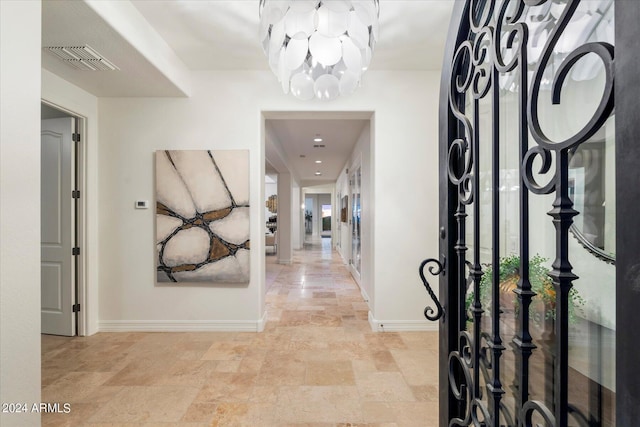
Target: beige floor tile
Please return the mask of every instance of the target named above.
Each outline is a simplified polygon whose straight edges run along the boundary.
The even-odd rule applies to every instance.
[[[123,423],[117,422],[119,423],[90,423],[82,424],[82,426],[87,427],[210,427],[210,423],[206,422],[155,422],[145,423],[147,422],[135,423],[131,422]]]
[[[41,374],[41,384],[43,388],[56,382],[69,373],[68,369],[53,368],[49,368],[43,367]]]
[[[360,376],[365,373],[379,372],[378,371],[372,358],[368,359],[362,360],[353,360],[352,365],[355,373]]]
[[[396,421],[396,416],[394,408],[390,404],[386,402],[362,402],[362,407],[363,421],[369,423],[377,422],[378,423],[390,423]]]
[[[113,386],[133,386],[152,385],[156,384],[173,365],[174,360],[166,359],[156,359],[146,354],[144,358],[135,359],[131,359],[124,368],[110,378],[106,385]]]
[[[400,402],[390,404],[394,411],[396,416],[396,422],[399,426],[408,427],[438,427],[438,402]]]
[[[225,360],[223,361],[219,361],[215,369],[216,372],[226,372],[230,373],[235,372],[239,372],[241,364],[244,360]],[[256,372],[255,371],[243,371],[246,372]]]
[[[167,386],[135,386],[126,387],[98,410],[88,421],[95,422],[179,422],[184,415],[196,396],[199,389],[195,387]]]
[[[276,421],[281,422],[349,422],[353,423],[362,421],[362,413],[359,400],[354,398],[358,392],[357,388],[352,386],[302,386],[300,387],[282,387],[275,407],[276,415]]]
[[[99,409],[100,405],[99,403],[74,403],[70,405],[70,413],[43,413],[41,417],[41,425],[44,427],[75,427],[81,425],[95,413]]]
[[[375,372],[363,374],[356,373],[356,382],[360,396],[363,401],[394,402],[403,401],[416,401],[413,393],[399,372]]]
[[[98,403],[103,404],[109,401],[114,398],[117,394],[121,392],[124,387],[122,386],[109,386],[103,385],[92,389],[82,400],[85,402]]]
[[[207,383],[212,374],[218,370],[221,362],[216,361],[198,360],[187,360],[179,359],[173,363],[170,367],[160,375],[154,383],[156,385],[170,385],[201,386]]]
[[[276,402],[280,388],[279,386],[264,386],[256,385],[252,390],[248,400],[251,402],[262,403],[270,403],[272,404]]]
[[[42,389],[42,402],[60,402],[67,403],[86,402],[87,396],[94,392],[100,385],[104,384],[113,374],[109,373],[91,372],[70,372],[57,381],[47,386]]]
[[[208,382],[201,388],[195,399],[198,402],[207,402],[211,403],[222,402],[242,402],[248,400],[256,383],[257,374],[225,373],[217,373],[210,377]]]
[[[373,359],[377,369],[380,371],[399,371],[398,365],[396,363],[390,351],[386,350],[381,351],[375,351],[373,354]]]
[[[201,358],[201,360],[241,360],[249,349],[249,345],[239,342],[232,341],[230,342],[225,341],[223,342],[214,342]]]
[[[211,427],[240,426],[244,426],[248,427],[253,426],[275,427],[273,407],[271,404],[257,403],[252,404],[242,403],[221,403],[218,406],[213,419],[211,422]]]
[[[355,385],[355,378],[351,362],[347,361],[312,361],[306,363],[306,372],[305,385],[323,386],[330,385],[340,385],[344,386],[349,385]]]
[[[276,257],[267,257],[267,323],[263,333],[205,332],[175,333],[99,333],[93,336],[75,338],[42,336],[42,395],[45,402],[72,402],[71,414],[44,414],[43,425],[112,427],[143,426],[165,427],[236,426],[259,427],[429,427],[437,425],[438,397],[437,351],[438,334],[433,332],[372,333],[368,320],[369,306],[363,300],[359,289],[335,252],[330,252],[327,239],[322,240],[323,248],[315,244],[295,253],[292,265],[275,265]]]
[[[438,363],[438,355],[437,350],[391,350],[391,353],[409,385],[431,385],[438,384],[438,373],[437,369]],[[436,369],[425,369],[425,366],[430,366]]]
[[[434,385],[421,385],[417,386],[410,386],[416,400],[419,401],[434,402],[438,402],[439,396],[439,390],[438,386]]]
[[[305,363],[293,357],[287,356],[278,356],[280,357],[266,358],[256,380],[256,385],[300,385],[304,384],[306,368]]]
[[[218,406],[218,403],[204,402],[193,402],[188,408],[186,412],[183,416],[181,420],[183,422],[204,422],[211,423],[211,422],[215,416],[216,410]]]

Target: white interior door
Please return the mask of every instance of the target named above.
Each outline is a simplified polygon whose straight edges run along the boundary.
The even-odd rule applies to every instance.
[[[73,311],[74,299],[74,258],[72,253],[74,240],[74,214],[72,193],[74,162],[72,137],[74,130],[74,119],[70,117],[42,120],[41,129],[41,333],[70,336],[75,335],[75,320]]]

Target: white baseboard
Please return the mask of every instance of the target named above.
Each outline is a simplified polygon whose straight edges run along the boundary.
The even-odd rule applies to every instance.
[[[371,311],[368,312],[368,320],[373,332],[399,332],[422,331],[438,331],[439,327],[438,328],[439,323],[426,320],[378,320],[374,318]]]
[[[257,332],[263,332],[265,328],[267,320],[267,311],[265,310],[262,317],[257,323]]]
[[[277,264],[286,265],[291,265],[292,263],[292,259],[280,260],[281,259],[277,260]]]
[[[201,331],[222,332],[260,332],[264,329],[266,321],[266,312],[262,319],[255,321],[232,321],[212,320],[194,321],[172,320],[161,321],[161,320],[135,320],[99,321],[99,332],[197,332]]]
[[[365,302],[367,302],[368,305],[370,301],[370,299],[367,293],[363,287],[360,287],[361,295],[363,298]],[[371,312],[369,312],[369,316],[371,316]]]

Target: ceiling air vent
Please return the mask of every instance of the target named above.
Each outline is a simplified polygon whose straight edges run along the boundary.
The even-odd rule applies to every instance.
[[[44,47],[49,51],[62,60],[74,68],[87,71],[102,71],[119,70],[119,68],[102,56],[92,48],[86,45],[82,46],[64,46]]]

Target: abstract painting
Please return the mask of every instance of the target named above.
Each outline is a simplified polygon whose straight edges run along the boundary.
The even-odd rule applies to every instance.
[[[250,220],[249,197],[249,150],[174,150],[156,152],[156,234],[157,256],[157,282],[168,282],[249,283]]]

